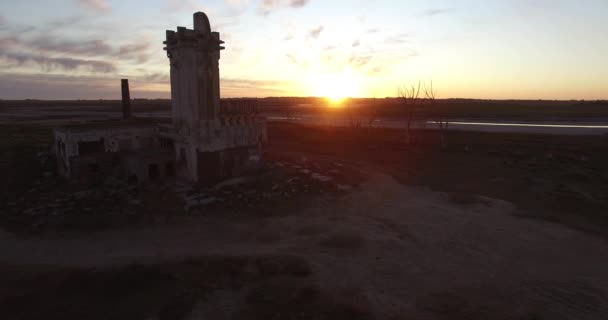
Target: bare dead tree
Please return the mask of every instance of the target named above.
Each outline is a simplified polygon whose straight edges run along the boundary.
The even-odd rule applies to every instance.
[[[433,120],[438,126],[440,134],[440,146],[442,150],[446,149],[448,145],[447,137],[449,125],[449,120],[444,110],[437,109],[436,97],[437,93],[433,86],[432,80],[429,85],[425,84],[424,87],[424,92],[425,96],[429,103],[429,108],[431,109],[431,113]]]
[[[397,95],[400,101],[401,106],[406,110],[406,125],[405,129],[406,137],[406,143],[409,145],[411,142],[411,126],[414,120],[416,108],[418,107],[421,88],[421,83],[419,80],[417,86],[413,84],[409,86],[402,86],[397,88]]]
[[[361,128],[361,121],[362,123],[361,115],[361,111],[359,106],[355,106],[352,99],[345,99],[343,102],[343,107],[346,112],[349,119],[349,123],[350,127],[354,129],[358,129]]]
[[[378,112],[378,108],[379,108],[377,99],[375,95],[373,95],[373,97],[370,102],[368,108],[368,128],[371,130],[375,121],[378,116],[379,110]]]

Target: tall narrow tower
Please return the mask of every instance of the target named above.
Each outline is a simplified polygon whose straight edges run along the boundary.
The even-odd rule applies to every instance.
[[[194,14],[194,31],[183,27],[178,27],[176,31],[166,31],[165,49],[170,60],[171,95],[173,124],[176,130],[184,132],[198,131],[201,127],[201,122],[216,119],[219,113],[220,101],[219,67],[220,51],[224,49],[219,33],[211,31],[209,20],[205,13],[198,12]]]
[[[239,101],[224,102],[224,108],[220,111],[220,88],[219,65],[220,53],[224,48],[218,32],[212,32],[208,18],[203,12],[196,12],[194,16],[194,30],[178,27],[176,31],[166,31],[165,49],[170,60],[170,67],[172,110],[173,125],[162,125],[159,129],[161,137],[170,140],[175,154],[175,172],[178,177],[196,182],[213,183],[224,178],[240,174],[259,165],[262,158],[261,148],[266,138],[266,126],[264,120],[256,115],[253,101]]]

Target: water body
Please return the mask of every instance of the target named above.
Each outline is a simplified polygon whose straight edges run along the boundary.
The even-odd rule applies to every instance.
[[[449,130],[474,131],[483,132],[520,133],[558,134],[573,135],[599,135],[608,134],[608,123],[604,122],[579,122],[571,121],[550,123],[552,122],[523,122],[501,121],[471,121],[461,119],[449,122]],[[350,120],[326,118],[315,116],[304,116],[287,118],[280,116],[268,116],[268,121],[290,121],[298,123],[334,125],[337,126],[350,126]],[[405,128],[406,122],[402,120],[386,119],[379,119],[374,121],[373,126],[387,128]],[[412,124],[413,128],[437,129],[437,123],[433,121],[417,122]],[[364,120],[360,125],[367,126],[368,122]]]
[[[449,129],[454,130],[485,132],[554,134],[565,135],[599,135],[608,134],[608,119],[597,120],[548,122],[539,121],[510,121],[490,120],[486,121],[465,119],[455,119],[450,122]],[[28,122],[55,119],[75,119],[80,121],[120,119],[121,111],[109,111],[105,108],[74,106],[56,107],[18,107],[0,110],[0,123]],[[288,121],[297,123],[323,125],[344,126],[352,125],[349,120],[342,117],[321,116],[313,115],[300,115],[288,118],[279,114],[263,114],[270,121]],[[373,127],[396,128],[405,128],[406,121],[384,118],[373,121]],[[146,117],[171,118],[170,111],[159,111],[139,112],[135,111],[135,116]],[[414,123],[412,127],[417,128],[437,129],[437,124],[432,121]],[[367,119],[362,119],[361,126],[368,126]]]

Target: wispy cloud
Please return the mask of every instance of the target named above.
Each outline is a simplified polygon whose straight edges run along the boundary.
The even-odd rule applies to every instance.
[[[103,40],[96,39],[92,40],[80,40],[76,41],[70,40],[59,40],[53,37],[45,36],[40,36],[32,40],[22,43],[30,49],[38,51],[60,53],[65,54],[90,56],[103,55],[108,54],[112,52],[112,48]]]
[[[107,0],[75,0],[76,2],[85,7],[93,10],[101,12],[105,12],[110,11],[110,6]]]
[[[159,83],[166,84],[170,82],[170,78],[169,74],[165,73],[146,73],[142,76],[138,77],[138,81],[139,80],[149,83],[151,82],[155,83]],[[137,71],[144,72],[146,71],[144,70],[138,69],[140,70]]]
[[[221,88],[222,92],[226,96],[233,97],[237,96],[241,97],[245,96],[256,97],[284,95],[288,95],[288,92],[284,88],[291,85],[282,81],[268,80],[258,80],[242,79],[226,78],[222,80]]]
[[[102,77],[58,75],[52,74],[30,74],[8,73],[0,73],[0,96],[4,99],[25,99],[29,98],[42,99],[72,99],[96,97],[97,98],[117,98],[119,94],[118,84]]]
[[[454,11],[453,9],[449,8],[431,8],[426,10],[420,15],[428,17],[433,16],[450,13]]]
[[[230,6],[240,8],[247,6],[250,2],[249,0],[224,0],[224,2]]]
[[[86,19],[84,15],[76,15],[78,16],[73,16],[59,19],[48,22],[44,27],[44,28],[47,32],[57,30],[64,28],[74,28],[74,26],[80,23]]]
[[[351,55],[351,56],[348,62],[350,65],[357,69],[361,68],[367,65],[372,60],[372,56],[363,56]]]
[[[311,37],[316,39],[317,37],[318,39],[324,29],[324,26],[321,25],[317,27],[310,30],[308,34]]]
[[[276,10],[286,7],[297,8],[301,8],[307,5],[311,0],[262,0],[258,8],[258,14],[266,16]]]
[[[387,37],[384,39],[384,43],[389,44],[395,45],[400,44],[408,43],[411,36],[411,35],[406,33],[403,33],[399,34]]]
[[[4,51],[5,52],[11,48],[19,44],[20,42],[18,38],[14,36],[10,36],[8,37],[1,37],[0,40],[0,51]]]
[[[38,64],[44,71],[48,72],[56,70],[71,71],[79,69],[95,73],[107,73],[116,72],[116,66],[112,63],[105,61],[79,59],[60,57],[54,58],[41,55],[22,53],[2,53],[0,57],[3,60],[1,64],[5,68],[10,68],[16,66],[21,66],[30,63]]]
[[[166,0],[166,9],[171,12],[180,11],[204,11],[208,13],[206,6],[205,6],[207,2],[201,3],[203,1],[191,0]]]
[[[309,3],[311,1],[309,0],[290,0],[289,2],[289,6],[296,8],[303,7]]]
[[[28,74],[0,72],[0,98],[5,99],[25,99],[29,98],[42,99],[89,99],[93,98],[114,99],[120,99],[120,85],[119,78],[101,74],[84,76],[80,75],[45,74]],[[148,87],[145,79],[131,77],[127,75],[123,75],[122,77],[131,79],[131,96],[134,98],[169,98],[169,85]]]
[[[152,47],[150,41],[144,41],[135,43],[119,47],[115,54],[118,58],[125,59],[134,60],[139,63],[143,63],[148,61],[150,57],[149,51]]]
[[[21,39],[15,36],[5,37],[0,37],[0,49],[4,52],[6,57],[10,56],[18,61],[31,60],[46,66],[62,65],[56,61],[90,61],[92,57],[97,57],[108,60],[118,58],[124,61],[126,60],[137,63],[144,63],[148,61],[150,57],[150,50],[152,47],[151,42],[142,40],[118,47],[112,47],[107,41],[99,39],[83,40],[62,39],[52,35],[43,33],[28,39]],[[100,68],[92,68],[99,72]],[[47,59],[36,58],[39,57],[47,57]],[[64,68],[67,70],[74,68]],[[68,60],[60,60],[68,58]]]

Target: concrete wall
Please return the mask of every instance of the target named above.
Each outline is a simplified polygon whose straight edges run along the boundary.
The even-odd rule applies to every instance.
[[[202,184],[214,184],[224,179],[241,175],[258,168],[261,160],[261,156],[257,148],[247,147],[241,147],[212,152],[198,152],[197,156],[198,174],[198,182]]]
[[[125,176],[130,180],[140,182],[160,181],[176,177],[175,168],[175,157],[173,152],[158,152],[146,154],[138,153],[129,154],[124,157]]]
[[[81,151],[79,147],[82,143],[91,142],[103,142],[103,149],[102,153],[113,153],[154,148],[158,148],[158,129],[155,125],[148,127],[94,128],[59,128],[54,130],[54,151],[57,157],[59,174],[67,178],[72,177],[73,173],[71,159],[80,156],[86,156]]]
[[[211,170],[216,170],[218,166],[223,166],[224,158],[229,162],[239,158],[228,151],[234,149],[246,149],[253,162],[259,162],[262,157],[261,151],[263,144],[267,141],[266,124],[264,119],[254,116],[230,116],[212,120],[200,121],[198,126],[189,130],[185,128],[178,129],[170,126],[163,127],[160,131],[162,136],[173,140],[175,149],[177,173],[182,178],[195,182],[200,182],[201,177],[212,177],[214,173],[205,172]],[[199,156],[219,152],[218,160],[219,164],[214,165],[212,160],[214,156]],[[233,176],[224,174],[218,176]],[[202,163],[208,164],[201,167]],[[224,154],[231,154],[225,157]]]

